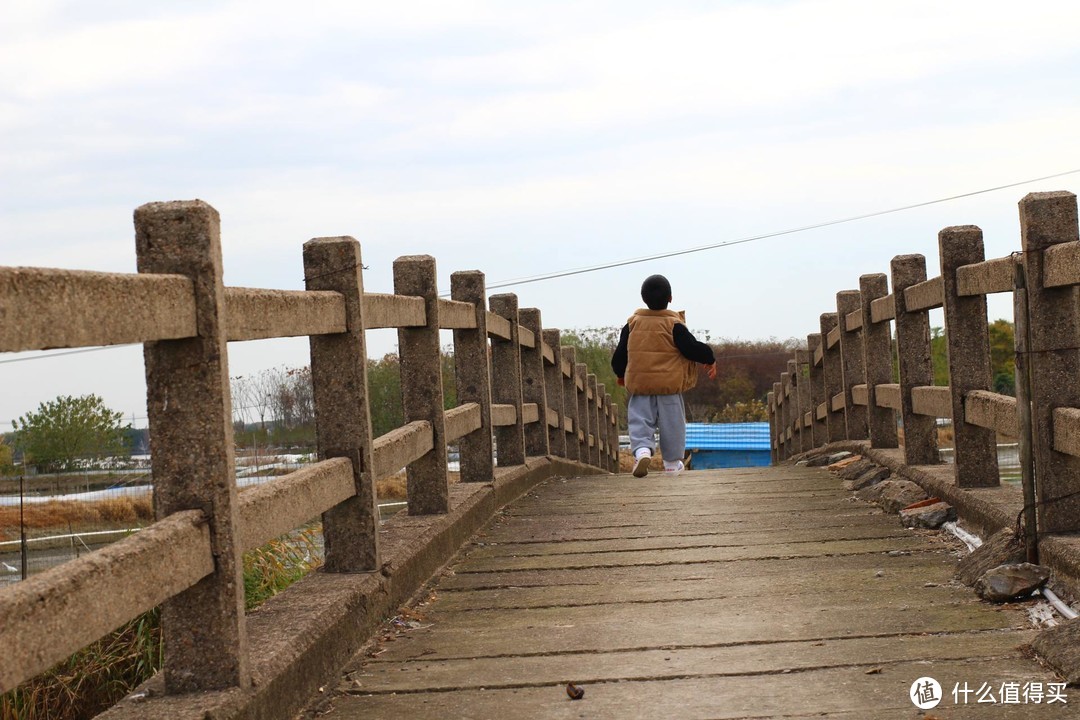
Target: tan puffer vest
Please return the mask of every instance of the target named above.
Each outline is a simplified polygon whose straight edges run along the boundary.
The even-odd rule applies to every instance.
[[[675,323],[685,323],[684,313],[668,309],[662,310],[639,309],[629,319],[628,361],[625,377],[625,387],[632,394],[658,395],[681,393],[695,386],[698,373],[695,363],[683,356],[674,343],[672,332]]]

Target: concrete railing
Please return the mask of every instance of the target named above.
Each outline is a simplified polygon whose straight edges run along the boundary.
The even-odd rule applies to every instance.
[[[1080,242],[1075,194],[1065,192],[1031,193],[1020,201],[1021,251],[1002,258],[985,259],[981,229],[974,226],[947,227],[939,233],[940,275],[927,279],[926,261],[922,255],[899,255],[891,261],[890,278],[883,274],[861,275],[859,289],[838,292],[836,310],[820,316],[820,332],[807,335],[807,349],[798,351],[768,397],[774,462],[840,439],[867,441],[872,448],[898,448],[897,417],[903,422],[903,460],[908,466],[938,463],[937,418],[951,418],[955,439],[954,483],[959,488],[985,488],[999,485],[995,435],[1019,437],[1029,526],[1037,525],[1038,537],[1080,531]],[[1017,398],[992,392],[986,294],[1013,292]],[[950,385],[934,387],[928,310],[943,308]],[[899,382],[894,382],[894,352]]]
[[[246,635],[241,554],[322,514],[326,573],[376,573],[382,569],[375,481],[406,466],[409,516],[448,512],[447,443],[459,443],[462,482],[493,482],[493,434],[501,469],[537,456],[564,458],[607,471],[617,470],[618,436],[611,397],[555,330],[543,328],[539,309],[519,309],[513,293],[486,298],[484,274],[474,271],[453,273],[450,300],[439,298],[433,257],[405,256],[394,262],[394,295],[364,293],[360,245],[350,237],[314,239],[304,245],[305,292],[223,287],[218,212],[202,201],[147,204],[135,212],[138,275],[31,268],[0,268],[0,352],[144,343],[156,522],[136,535],[0,591],[0,692],[6,691],[143,612],[163,604],[164,688],[169,694],[250,687],[250,648]],[[231,341],[309,335],[320,462],[239,495],[236,490],[227,343]],[[378,438],[372,438],[366,372],[365,329],[397,327],[405,425]],[[459,407],[444,412],[439,330],[452,328]]]

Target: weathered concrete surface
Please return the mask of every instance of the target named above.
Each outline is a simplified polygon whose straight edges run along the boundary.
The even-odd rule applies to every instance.
[[[98,717],[106,720],[261,719],[291,717],[311,695],[333,678],[378,625],[430,578],[499,508],[550,475],[590,473],[595,469],[554,459],[530,459],[528,465],[498,469],[494,483],[461,483],[451,486],[449,514],[413,516],[398,514],[380,527],[380,547],[384,563],[380,573],[312,573],[286,591],[274,597],[247,617],[248,636],[253,647],[259,648],[252,659],[252,685],[249,689],[167,696],[162,696],[162,679],[160,674],[139,689],[142,698],[130,697]]]
[[[831,474],[820,469],[787,467],[741,471],[694,471],[672,479],[618,477],[546,481],[501,513],[402,617],[405,624],[389,628],[353,660],[337,685],[308,711],[329,719],[488,717],[762,718],[767,717],[905,718],[1064,717],[1061,706],[966,706],[954,704],[951,691],[955,683],[1056,682],[1021,649],[1035,637],[1023,608],[981,604],[969,590],[952,581],[961,545],[946,533],[902,528],[896,518],[850,498]],[[947,698],[937,710],[924,715],[908,699],[910,685],[924,675],[942,683]],[[584,699],[572,702],[564,691],[568,681],[585,688]]]

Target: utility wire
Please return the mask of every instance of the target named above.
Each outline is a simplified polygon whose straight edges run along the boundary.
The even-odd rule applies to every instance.
[[[871,218],[965,198],[1073,174],[1080,173],[1079,168],[1063,172],[936,199],[869,213],[783,230],[770,232],[712,244],[602,264],[503,281],[487,286],[488,290],[554,279],[684,255],[822,228]]]
[[[1072,170],[936,199],[869,213],[745,237],[728,241],[597,265],[508,280],[486,285],[488,290],[538,282],[673,257],[726,247],[843,224],[979,195],[1041,181],[1080,173],[1080,168]],[[101,351],[130,346],[130,344],[80,349],[35,356],[0,360],[0,364],[29,361],[75,354]],[[440,297],[448,297],[450,293],[442,293]]]

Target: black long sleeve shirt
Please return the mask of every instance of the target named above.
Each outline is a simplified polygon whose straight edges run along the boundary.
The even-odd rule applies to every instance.
[[[673,340],[676,347],[684,357],[692,361],[708,365],[715,363],[715,357],[713,351],[708,345],[697,340],[683,323],[675,323],[672,329]],[[611,361],[611,367],[618,378],[624,378],[628,360],[628,342],[630,329],[628,323],[622,327],[619,341]]]

